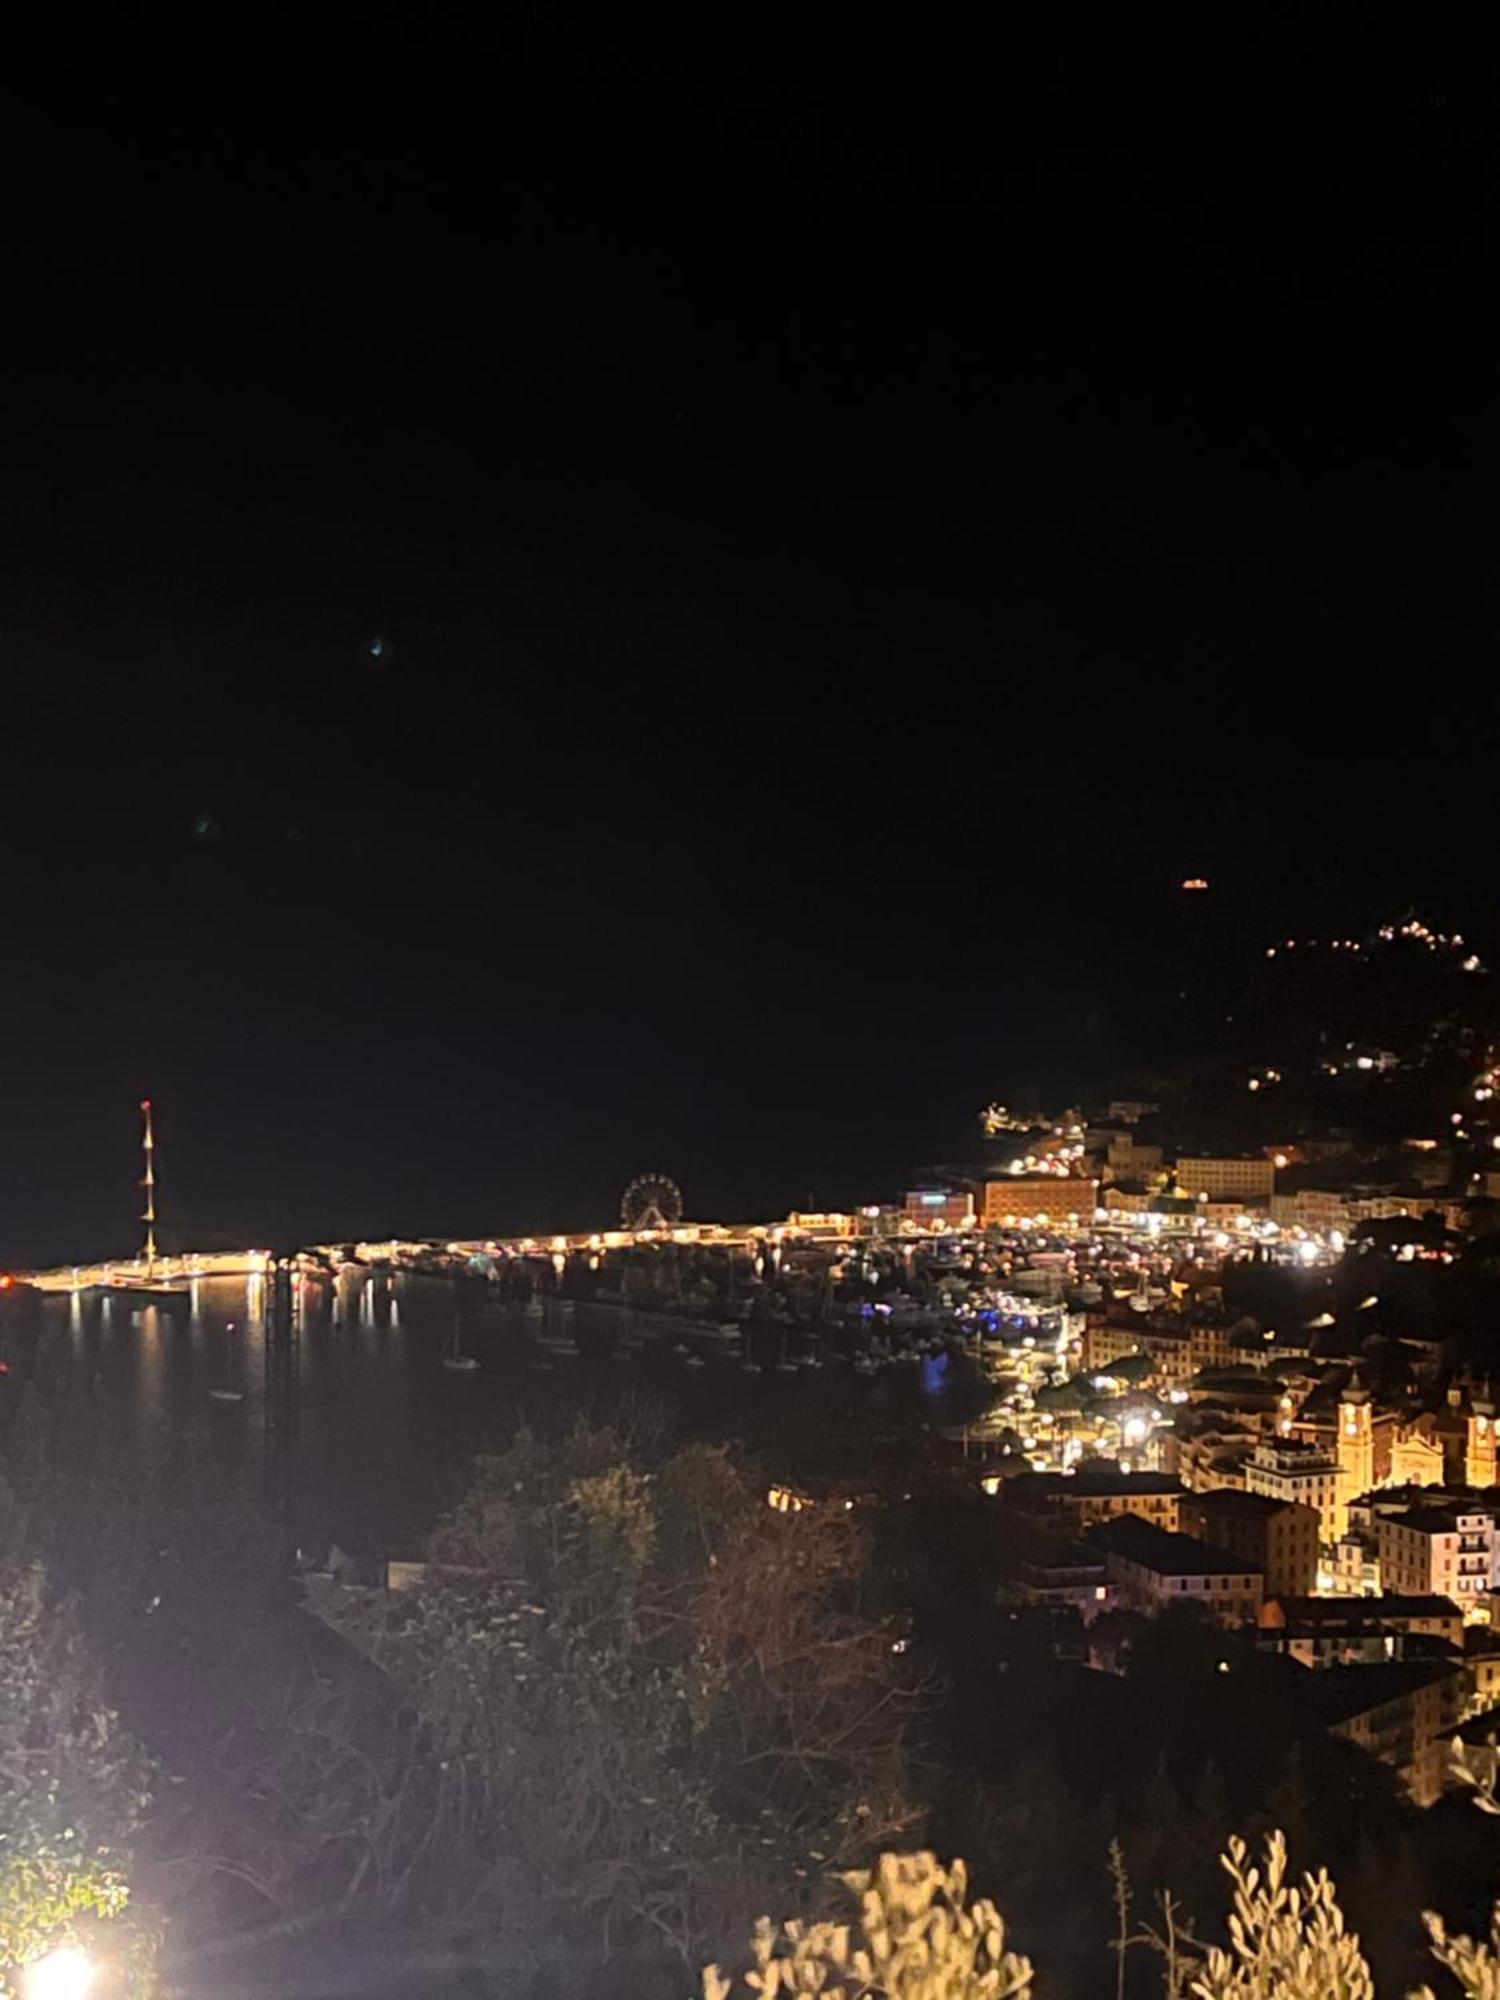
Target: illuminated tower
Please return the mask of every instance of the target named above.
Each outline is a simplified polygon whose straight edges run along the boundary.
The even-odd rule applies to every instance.
[[[1470,1412],[1467,1419],[1465,1473],[1467,1484],[1480,1489],[1494,1487],[1497,1482],[1497,1446],[1495,1410],[1488,1382],[1483,1391],[1474,1393],[1470,1399]]]
[[[1362,1384],[1356,1371],[1343,1393],[1339,1408],[1338,1445],[1339,1478],[1337,1515],[1341,1534],[1347,1530],[1349,1502],[1374,1487],[1373,1415],[1369,1390]]]
[[[142,1218],[146,1229],[144,1253],[148,1274],[153,1272],[157,1254],[155,1234],[156,1217],[154,1159],[154,1139],[151,1100],[144,1100],[140,1106],[143,1117],[144,1207]]]

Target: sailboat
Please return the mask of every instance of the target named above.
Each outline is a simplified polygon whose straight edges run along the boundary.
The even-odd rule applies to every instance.
[[[455,1296],[455,1303],[452,1330],[442,1358],[442,1364],[445,1369],[457,1373],[471,1373],[477,1371],[480,1365],[476,1357],[463,1354],[461,1340],[461,1300]]]

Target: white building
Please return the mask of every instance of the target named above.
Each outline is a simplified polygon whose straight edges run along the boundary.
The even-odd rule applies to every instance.
[[[1375,1517],[1382,1588],[1400,1594],[1445,1595],[1465,1609],[1476,1606],[1494,1585],[1497,1563],[1497,1534],[1494,1516],[1489,1511],[1434,1507]]]
[[[1244,1464],[1244,1485],[1248,1492],[1312,1507],[1319,1512],[1324,1540],[1333,1541],[1344,1526],[1339,1516],[1340,1486],[1340,1463],[1336,1450],[1298,1440],[1279,1438],[1260,1441]]]

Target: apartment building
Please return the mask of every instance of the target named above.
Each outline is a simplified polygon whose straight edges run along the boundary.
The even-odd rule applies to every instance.
[[[1183,1534],[1173,1534],[1133,1515],[1123,1515],[1089,1531],[1089,1545],[1104,1552],[1106,1566],[1122,1607],[1154,1614],[1173,1605],[1196,1605],[1216,1622],[1227,1627],[1256,1624],[1261,1613],[1264,1579],[1260,1568],[1244,1559]]]
[[[1417,1595],[1442,1594],[1466,1609],[1474,1609],[1493,1588],[1496,1574],[1497,1538],[1494,1514],[1485,1509],[1415,1508],[1396,1515],[1376,1515],[1375,1524],[1382,1582],[1387,1591]]]
[[[1314,1506],[1228,1488],[1185,1495],[1178,1510],[1182,1530],[1206,1543],[1244,1557],[1262,1571],[1267,1597],[1309,1597],[1316,1589],[1322,1516]]]
[[[1246,1492],[1312,1508],[1319,1514],[1324,1540],[1334,1541],[1342,1530],[1341,1507],[1341,1468],[1337,1448],[1289,1438],[1279,1438],[1258,1443],[1244,1464]]]

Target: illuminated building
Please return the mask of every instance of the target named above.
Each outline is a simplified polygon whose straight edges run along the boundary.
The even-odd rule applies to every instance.
[[[1471,1612],[1491,1590],[1495,1571],[1497,1540],[1494,1516],[1490,1511],[1461,1503],[1454,1507],[1417,1508],[1395,1515],[1379,1514],[1375,1520],[1382,1580],[1386,1590],[1410,1594],[1443,1594]]]
[[[1134,1355],[1145,1355],[1152,1361],[1152,1378],[1167,1386],[1184,1385],[1205,1369],[1227,1365],[1235,1358],[1228,1327],[1213,1321],[1153,1314],[1114,1318],[1102,1313],[1087,1313],[1080,1359],[1084,1373],[1104,1372],[1115,1361]]]
[[[1348,1505],[1350,1500],[1368,1492],[1375,1483],[1373,1416],[1369,1391],[1360,1381],[1357,1372],[1344,1390],[1339,1406],[1338,1437],[1339,1485],[1336,1530],[1332,1540],[1345,1533],[1348,1523]]]
[[[1440,1486],[1448,1475],[1442,1440],[1431,1417],[1427,1416],[1397,1430],[1391,1445],[1389,1476],[1393,1484],[1401,1486]]]
[[[1188,1535],[1169,1532],[1137,1517],[1126,1514],[1089,1531],[1088,1545],[1104,1552],[1106,1566],[1124,1608],[1153,1613],[1174,1605],[1197,1605],[1218,1623],[1227,1626],[1257,1623],[1263,1599],[1263,1574],[1256,1565],[1223,1549],[1214,1548]]]
[[[985,1226],[1003,1226],[1025,1220],[1075,1223],[1092,1219],[1098,1204],[1099,1186],[1096,1180],[1060,1175],[1012,1176],[985,1181],[981,1217]]]
[[[1475,1712],[1489,1711],[1500,1697],[1500,1634],[1491,1627],[1479,1624],[1464,1628],[1465,1661],[1472,1688],[1472,1702]],[[1490,1714],[1487,1728],[1480,1737],[1481,1742],[1491,1730],[1500,1736],[1500,1719]]]
[[[1102,1191],[1102,1205],[1106,1212],[1129,1213],[1146,1213],[1159,1198],[1143,1189],[1127,1189],[1107,1184]]]
[[[1265,1157],[1187,1156],[1179,1158],[1176,1164],[1176,1177],[1179,1188],[1192,1196],[1205,1195],[1210,1199],[1267,1199],[1274,1191],[1275,1171],[1273,1163]]]
[[[1180,1509],[1182,1530],[1210,1545],[1244,1557],[1263,1571],[1267,1596],[1311,1596],[1317,1581],[1321,1518],[1317,1510],[1304,1504],[1279,1500],[1241,1490],[1228,1489],[1185,1496]]]
[[[793,1212],[788,1216],[786,1226],[789,1232],[817,1238],[848,1239],[868,1233],[869,1226],[867,1218],[846,1212]]]
[[[1304,1188],[1294,1192],[1273,1194],[1270,1201],[1270,1216],[1281,1228],[1299,1228],[1312,1233],[1326,1235],[1334,1229],[1345,1229],[1348,1223],[1347,1202],[1343,1190]]]
[[[1300,1228],[1314,1234],[1326,1235],[1336,1229],[1348,1234],[1362,1222],[1402,1216],[1419,1216],[1435,1205],[1429,1197],[1398,1194],[1368,1187],[1336,1188],[1306,1187],[1291,1193],[1273,1193],[1270,1205],[1271,1218],[1284,1228]]]
[[[1247,1431],[1229,1428],[1225,1425],[1187,1438],[1176,1429],[1166,1434],[1163,1457],[1164,1469],[1175,1473],[1189,1493],[1198,1493],[1223,1489],[1245,1490],[1245,1465],[1255,1442]]]
[[[1382,1583],[1378,1552],[1378,1540],[1372,1528],[1351,1524],[1345,1534],[1332,1544],[1326,1569],[1320,1571],[1320,1588],[1325,1595],[1350,1596],[1356,1597],[1376,1595],[1381,1591]]]
[[[1005,1483],[1005,1500],[1029,1512],[1066,1520],[1075,1532],[1130,1513],[1165,1530],[1177,1530],[1183,1489],[1177,1478],[1149,1471],[1127,1471],[1110,1461],[1083,1462],[1074,1473],[1038,1472],[1020,1474]]]
[[[1259,1442],[1244,1465],[1245,1490],[1312,1507],[1319,1513],[1325,1540],[1336,1540],[1342,1531],[1344,1518],[1340,1503],[1340,1460],[1335,1450],[1314,1443],[1287,1438]]]
[[[1340,1600],[1328,1597],[1268,1598],[1261,1620],[1261,1632],[1281,1634],[1284,1642],[1275,1647],[1307,1666],[1320,1667],[1346,1663],[1355,1656],[1355,1643],[1368,1638],[1436,1639],[1461,1650],[1465,1642],[1461,1609],[1447,1596],[1386,1594]],[[1385,1657],[1399,1657],[1398,1647],[1381,1647]]]
[[[1497,1447],[1495,1410],[1487,1385],[1485,1391],[1472,1397],[1470,1413],[1468,1417],[1465,1462],[1465,1477],[1468,1485],[1487,1490],[1497,1484]]]
[[[903,1214],[907,1220],[930,1226],[967,1230],[974,1225],[974,1203],[971,1193],[928,1188],[910,1190],[904,1195]]]
[[[1163,1161],[1163,1149],[1160,1145],[1139,1143],[1129,1134],[1111,1136],[1105,1156],[1106,1171],[1115,1180],[1143,1180],[1161,1172]]]
[[[1303,1706],[1329,1733],[1352,1743],[1392,1767],[1415,1804],[1430,1805],[1440,1797],[1448,1780],[1451,1737],[1464,1708],[1465,1676],[1460,1661],[1395,1658],[1382,1664],[1338,1666],[1300,1678],[1296,1687]]]
[[[1054,1552],[1038,1555],[1021,1563],[1015,1593],[1021,1602],[1076,1612],[1086,1626],[1102,1613],[1116,1607],[1116,1591],[1101,1553],[1074,1543],[1059,1543]]]

